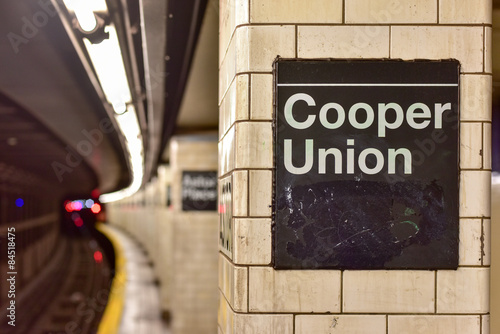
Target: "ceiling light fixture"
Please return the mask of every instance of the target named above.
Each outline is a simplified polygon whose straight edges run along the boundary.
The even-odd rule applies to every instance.
[[[78,22],[80,27],[83,32],[91,32],[95,31],[98,27],[98,21],[95,12],[107,12],[107,8],[105,0],[63,0],[66,7],[69,11],[73,12]]]
[[[105,20],[95,14],[96,12],[105,17],[110,17],[104,0],[63,0],[69,12],[73,12],[83,33],[83,41],[106,99],[115,112],[114,117],[124,138],[132,180],[131,184],[127,187],[115,192],[100,195],[99,200],[104,203],[115,201],[132,195],[141,188],[144,175],[144,155],[142,135],[133,101],[116,29],[113,23],[106,24]]]

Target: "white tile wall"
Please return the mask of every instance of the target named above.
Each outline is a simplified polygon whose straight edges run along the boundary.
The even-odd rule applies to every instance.
[[[251,79],[251,102],[250,106],[251,110],[251,120],[272,120],[273,114],[273,76],[270,74],[252,74]]]
[[[232,187],[233,190],[232,195],[232,210],[233,216],[239,217],[248,215],[248,171],[242,171],[234,171],[232,181],[233,182]]]
[[[484,72],[488,73],[492,73],[492,55],[490,49],[491,51],[492,35],[492,28],[490,27],[484,27],[485,31],[484,36],[485,41],[484,60]]]
[[[247,264],[254,265],[258,264],[263,265],[268,265],[271,261],[271,219],[261,218],[253,218],[249,219],[234,219],[234,242],[233,259],[236,264]]]
[[[311,58],[389,58],[389,26],[298,26],[298,57]]]
[[[394,271],[345,271],[343,278],[343,294],[344,312],[367,313],[432,313],[434,310],[434,273],[430,271],[410,271],[396,270]]]
[[[412,59],[447,59],[451,58],[458,59],[461,63],[463,72],[483,72],[483,27],[439,26],[394,26],[391,30],[391,58]]]
[[[482,250],[482,219],[460,219],[460,231],[459,238],[460,242],[459,247],[459,265],[481,265],[483,248]]]
[[[329,334],[333,333],[338,334],[359,334],[363,333],[378,334],[386,334],[386,315],[345,315],[333,314],[331,315],[297,315],[295,322],[295,334]]]
[[[273,143],[272,126],[270,122],[244,122],[236,124],[236,141],[235,168],[272,168],[273,164]]]
[[[346,23],[365,23],[369,24],[386,23],[437,23],[437,9],[436,0],[407,0],[403,1],[385,0],[350,0],[345,2],[345,19]]]
[[[483,247],[482,251],[483,255],[483,265],[487,266],[491,265],[491,219],[483,219],[483,236],[482,234]]]
[[[492,5],[491,0],[477,0],[473,1],[461,0],[439,0],[439,22],[443,24],[483,24],[491,24],[492,20]]]
[[[233,310],[240,312],[247,312],[247,307],[248,293],[247,289],[248,281],[248,270],[246,267],[236,266],[230,262],[227,258],[220,254],[219,257],[219,288],[223,295],[222,298],[227,299]]]
[[[459,212],[461,217],[489,217],[491,214],[490,193],[491,185],[491,173],[488,171],[462,171],[460,177],[460,208]]]
[[[492,167],[491,155],[492,153],[491,148],[492,150],[491,143],[491,123],[483,123],[483,168],[486,169],[491,169]]]
[[[314,312],[340,312],[340,271],[288,270],[281,270],[277,271],[269,267],[249,267],[249,312]]]
[[[402,316],[389,316],[389,329],[388,334],[411,334],[415,333],[436,334],[459,333],[476,334],[480,334],[480,316],[452,316],[418,315],[406,315]]]
[[[460,167],[468,169],[479,169],[483,166],[482,145],[483,141],[482,128],[482,123],[468,123],[462,122],[460,126]]]
[[[219,3],[219,11],[220,15],[219,24],[219,29],[220,33],[219,38],[219,61],[221,62],[227,51],[227,49],[236,27],[243,24],[248,24],[249,20],[249,0],[221,0]]]
[[[222,137],[236,121],[239,121],[248,119],[248,110],[249,106],[248,95],[248,88],[249,76],[245,74],[243,75],[238,75],[232,82],[221,103],[219,108],[220,112],[219,121],[219,136]]]
[[[270,25],[262,26],[245,26],[238,28],[236,33],[238,54],[237,55],[237,73],[250,71],[259,72],[272,72],[273,61],[278,55],[285,58],[290,58],[295,56],[295,27],[290,25]]]
[[[272,210],[271,203],[272,205],[272,187],[271,189],[273,175],[271,170],[250,170],[249,173],[249,187],[250,191],[249,200],[249,215],[262,217],[263,216],[271,216]]]
[[[491,75],[461,75],[460,80],[461,90],[460,88],[461,99],[461,103],[460,107],[461,111],[460,119],[463,121],[471,120],[475,121],[482,120],[486,121],[491,119],[492,79]]]
[[[489,309],[489,294],[480,292],[489,287],[489,268],[460,268],[456,271],[438,271],[437,276],[437,313],[487,313]]]
[[[482,321],[482,329],[481,334],[490,334],[490,315],[483,315],[482,317],[481,315]]]
[[[223,292],[219,308],[219,331],[224,334],[261,333],[340,333],[344,334],[359,333],[454,333],[487,334],[489,321],[487,300],[488,276],[490,262],[489,247],[490,220],[489,187],[491,162],[490,154],[491,118],[491,28],[483,25],[491,22],[489,0],[468,1],[464,0],[318,0],[305,1],[292,0],[221,0],[220,71],[219,97],[220,105],[220,176],[233,171],[233,210],[235,217],[233,265],[225,256],[220,288]],[[460,174],[460,266],[459,270],[433,271],[398,270],[390,271],[344,271],[275,270],[268,266],[271,260],[271,215],[273,152],[272,140],[273,92],[272,64],[277,55],[286,58],[352,58],[457,59],[461,62],[460,167],[464,169]]]
[[[293,334],[293,315],[254,315],[236,314],[234,322],[234,334],[264,334],[262,333],[271,334]]]
[[[251,23],[342,23],[342,0],[312,0],[308,1],[298,0],[250,0],[250,19]]]

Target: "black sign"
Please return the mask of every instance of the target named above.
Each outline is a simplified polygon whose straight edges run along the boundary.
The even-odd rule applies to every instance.
[[[437,61],[347,60],[303,61],[278,59],[275,63],[275,155],[276,164],[274,200],[274,266],[278,269],[308,269],[321,268],[344,269],[391,269],[402,268],[423,269],[458,268],[458,151],[459,80],[460,66],[456,60]]]
[[[182,174],[182,211],[217,211],[217,172],[195,171],[184,171]]]

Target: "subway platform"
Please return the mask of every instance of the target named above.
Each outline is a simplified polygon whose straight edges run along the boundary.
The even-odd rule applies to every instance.
[[[112,284],[107,306],[100,324],[98,334],[171,334],[167,322],[162,319],[161,312],[159,287],[150,260],[147,255],[134,238],[119,228],[109,225],[99,224],[97,228],[112,242],[115,253],[115,277]]]

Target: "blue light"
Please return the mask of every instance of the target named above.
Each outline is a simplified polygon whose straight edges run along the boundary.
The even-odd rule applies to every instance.
[[[17,198],[15,202],[16,206],[20,208],[23,207],[24,203],[24,200],[21,198]]]
[[[85,208],[90,208],[94,205],[94,201],[91,199],[87,199],[85,202]]]

